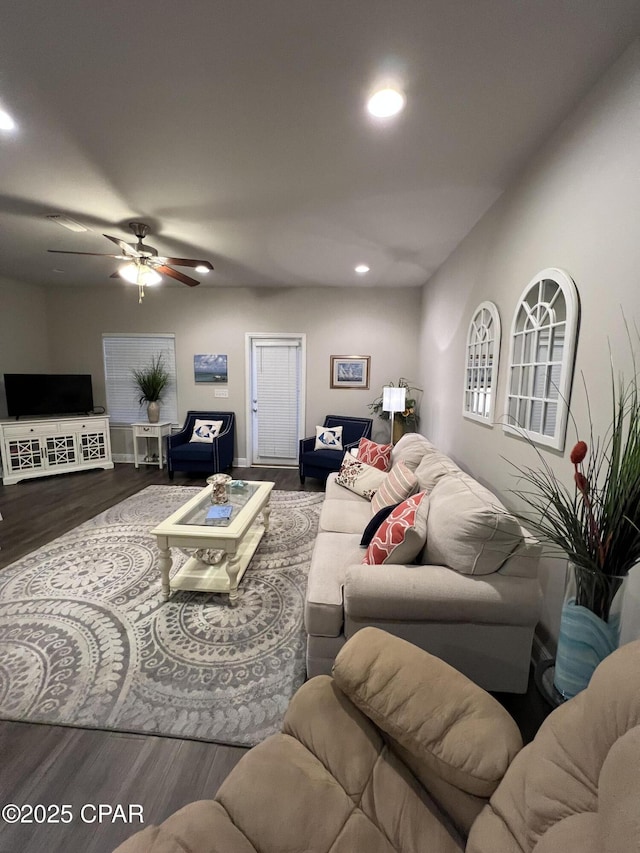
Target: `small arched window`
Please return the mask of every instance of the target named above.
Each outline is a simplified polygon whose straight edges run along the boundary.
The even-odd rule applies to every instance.
[[[465,368],[465,379],[463,405],[463,416],[487,424],[492,425],[497,381],[501,330],[498,309],[493,302],[483,302],[476,309],[470,323],[467,338]]]
[[[562,450],[564,445],[572,380],[579,314],[579,298],[574,282],[567,273],[554,267],[539,272],[526,287],[520,299],[514,316],[511,333],[509,368],[507,386],[505,431],[525,436],[536,443]]]

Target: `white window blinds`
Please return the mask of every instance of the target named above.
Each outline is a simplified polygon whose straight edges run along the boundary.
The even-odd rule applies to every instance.
[[[161,404],[161,420],[178,423],[177,403],[175,345],[175,335],[105,334],[103,338],[103,352],[107,405],[107,409],[112,424],[127,424],[146,419],[146,404],[138,404],[140,394],[131,371],[148,367],[157,355],[162,355],[164,366],[171,378],[169,384],[163,393]]]
[[[256,388],[260,416],[257,428],[258,456],[263,459],[298,459],[298,434],[300,379],[300,349],[298,344],[279,344],[259,340],[256,344]]]

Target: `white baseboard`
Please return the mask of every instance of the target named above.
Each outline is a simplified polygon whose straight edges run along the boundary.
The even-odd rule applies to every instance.
[[[131,453],[120,453],[118,454],[113,454],[112,457],[114,463],[127,463],[134,464],[134,455]],[[233,460],[233,467],[241,467],[245,468],[250,466],[247,458],[238,458]]]

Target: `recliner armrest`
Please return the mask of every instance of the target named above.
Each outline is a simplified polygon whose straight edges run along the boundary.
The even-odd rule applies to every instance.
[[[477,797],[490,797],[522,745],[521,735],[513,719],[495,699],[444,661],[399,638],[373,627],[366,627],[355,634],[338,653],[332,673],[338,687],[376,726],[400,746],[403,758],[411,756],[411,768],[425,784],[434,776],[465,793]]]

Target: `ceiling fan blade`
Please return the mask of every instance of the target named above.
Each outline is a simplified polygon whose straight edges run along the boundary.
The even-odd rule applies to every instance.
[[[130,257],[142,257],[143,255],[133,247],[124,241],[118,238],[105,234],[102,235],[110,240],[120,247],[124,254]]]
[[[49,249],[48,252],[54,253],[58,253],[80,255],[96,256],[114,258],[124,260],[130,259],[126,256],[113,254],[102,253],[82,252],[62,250],[53,250]]]
[[[157,257],[153,259],[159,261],[162,263],[167,264],[171,264],[176,266],[197,267],[201,266],[206,268],[209,272],[214,270],[214,268],[210,262],[202,260],[190,259],[171,257]]]
[[[200,282],[170,267],[163,264],[155,265],[154,263],[153,268],[154,269],[161,274],[168,276],[192,287],[200,284]]]

